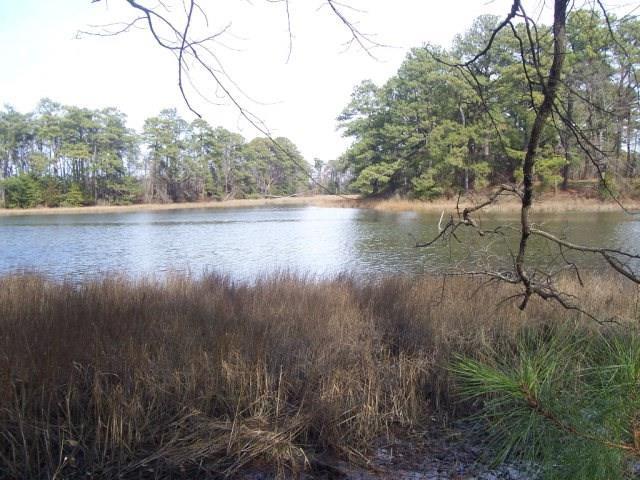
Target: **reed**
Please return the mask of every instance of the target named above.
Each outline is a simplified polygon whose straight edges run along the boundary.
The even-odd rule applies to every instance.
[[[475,278],[392,277],[369,281],[346,275],[323,281],[281,274],[248,284],[213,275],[200,278],[173,276],[161,280],[108,277],[75,285],[34,275],[0,277],[0,478],[196,478],[234,474],[248,467],[262,466],[281,476],[319,466],[328,456],[366,464],[374,439],[427,429],[431,416],[448,417],[466,413],[467,405],[458,403],[448,366],[455,355],[473,357],[488,347],[507,352],[521,328],[543,328],[551,322],[574,322],[587,328],[594,323],[538,301],[523,313],[501,300],[510,294],[509,286],[484,286]],[[637,289],[625,282],[595,277],[587,279],[587,308],[627,317],[637,316]],[[568,279],[566,289],[579,288]]]
[[[456,212],[457,198],[441,198],[430,201],[417,200],[398,197],[380,199],[372,198],[361,198],[357,195],[336,196],[332,195],[294,196],[293,197],[250,199],[234,199],[222,201],[213,201],[155,204],[115,205],[75,207],[59,207],[53,208],[43,207],[24,209],[10,209],[0,208],[0,217],[5,216],[63,214],[88,214],[121,213],[146,211],[150,212],[178,210],[270,207],[295,206],[313,206],[329,208],[359,208],[393,212],[413,211],[429,213]],[[541,213],[581,212],[620,212],[620,204],[609,200],[605,201],[595,198],[588,198],[575,194],[560,193],[543,195],[537,199],[534,205],[534,212]],[[486,207],[483,211],[498,213],[517,213],[522,205],[515,198],[506,198],[493,205]],[[478,192],[460,199],[460,209],[486,199],[490,192]],[[640,210],[640,203],[637,199],[622,199],[622,203],[630,210]]]
[[[458,202],[456,198],[450,199],[442,198],[429,201],[415,200],[395,197],[386,199],[352,199],[334,203],[334,206],[345,206],[357,208],[367,208],[381,211],[394,212],[411,211],[429,213],[455,213]],[[534,213],[592,212],[621,212],[620,204],[611,201],[604,201],[594,198],[586,198],[581,196],[568,194],[547,194],[536,199],[533,208]],[[482,211],[500,214],[517,214],[520,210],[521,204],[516,198],[505,198],[492,205],[485,207]],[[464,207],[480,203],[486,199],[489,194],[484,195],[480,193],[461,198],[459,204],[460,212]],[[640,209],[640,203],[636,200],[624,199],[620,201],[629,209],[634,210]]]

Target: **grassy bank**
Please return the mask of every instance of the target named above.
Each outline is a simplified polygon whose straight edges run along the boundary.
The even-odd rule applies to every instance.
[[[24,209],[6,209],[0,208],[0,216],[25,215],[68,214],[86,214],[117,213],[153,211],[164,211],[194,209],[246,208],[268,206],[281,206],[285,205],[295,206],[306,205],[329,206],[343,206],[352,201],[352,197],[343,197],[324,195],[310,196],[252,199],[237,199],[221,201],[199,202],[169,203],[122,205],[115,205],[72,207],[60,207],[52,208],[44,207]],[[354,195],[353,200],[357,200]]]
[[[590,330],[594,323],[536,301],[523,314],[509,304],[497,304],[511,292],[507,286],[481,289],[477,278],[390,278],[367,282],[345,277],[319,283],[282,275],[245,286],[214,275],[200,280],[177,276],[160,282],[112,277],[75,286],[32,276],[1,277],[0,283],[0,478],[139,478],[200,478],[237,472],[250,465],[262,465],[277,472],[319,468],[328,456],[366,464],[373,439],[427,430],[434,417],[445,418],[468,413],[467,406],[457,403],[448,367],[454,355],[481,356],[487,349],[513,355],[513,340],[523,328],[545,330],[550,322],[574,322]],[[588,308],[631,318],[637,317],[637,289],[625,282],[587,278]]]
[[[347,208],[362,208],[393,212],[412,211],[430,213],[455,212],[457,200],[444,198],[431,201],[410,200],[401,198],[379,199],[362,199],[355,195],[339,196],[317,195],[263,199],[242,199],[208,202],[153,204],[141,204],[118,206],[99,206],[17,209],[0,209],[0,216],[62,214],[90,214],[201,209],[245,208],[271,206],[309,206]],[[621,211],[620,206],[614,202],[567,194],[553,195],[549,194],[537,199],[533,210],[542,213],[577,212],[610,212]],[[505,198],[496,204],[482,210],[487,212],[508,213],[518,212],[520,204],[515,198]],[[482,201],[485,197],[479,194],[461,199],[460,208]],[[640,203],[636,200],[623,200],[625,207],[632,210],[640,210]]]
[[[536,199],[533,208],[533,212],[540,213],[585,212],[622,212],[620,205],[613,201],[604,201],[597,199],[567,194],[548,194]],[[434,212],[439,213],[443,211],[455,213],[457,204],[457,199],[440,199],[429,201],[412,200],[396,198],[382,200],[368,199],[357,200],[353,201],[353,205],[362,208],[369,208],[382,211],[403,212],[401,211]],[[503,213],[514,213],[520,210],[521,204],[517,198],[506,197],[494,204],[484,208],[482,212]],[[467,206],[479,203],[486,199],[486,195],[477,194],[472,197],[462,198],[459,205],[460,210]],[[640,203],[636,200],[625,200],[621,203],[630,210],[640,210]]]

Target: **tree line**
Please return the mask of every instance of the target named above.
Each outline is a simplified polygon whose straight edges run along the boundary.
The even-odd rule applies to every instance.
[[[464,69],[455,66],[469,61],[488,44],[501,19],[493,16],[480,16],[466,33],[456,36],[450,49],[425,46],[411,51],[395,75],[381,86],[366,80],[355,88],[349,104],[337,118],[344,134],[354,142],[341,159],[354,175],[353,190],[370,195],[398,193],[427,198],[519,180],[529,132],[543,96],[543,84],[535,79],[549,69],[553,37],[549,26],[514,24],[496,34],[491,50]],[[596,186],[604,179],[608,190],[625,186],[640,192],[638,177],[640,162],[640,125],[639,90],[635,71],[640,63],[640,22],[634,17],[614,18],[592,10],[575,10],[569,16],[567,24],[568,52],[555,110],[544,128],[537,159],[536,182],[545,186],[567,189],[584,184]]]
[[[0,204],[9,207],[172,202],[290,195],[298,192],[357,192],[367,195],[401,194],[426,199],[519,180],[528,136],[543,94],[539,73],[547,71],[552,45],[551,29],[546,25],[513,24],[511,29],[500,29],[489,51],[465,70],[453,66],[469,60],[487,45],[500,19],[489,15],[479,17],[466,33],[457,35],[449,50],[428,45],[412,49],[396,74],[381,86],[365,80],[354,89],[350,102],[337,119],[344,135],[354,141],[341,158],[329,162],[306,163],[294,143],[281,136],[275,145],[268,137],[247,141],[240,135],[198,119],[188,123],[172,109],[146,120],[140,134],[126,126],[126,115],[114,107],[99,110],[65,106],[44,98],[33,112],[21,113],[8,106],[0,110]],[[640,90],[635,69],[640,65],[640,22],[635,17],[606,17],[594,10],[573,10],[567,21],[568,54],[554,113],[543,131],[536,164],[536,180],[541,186],[567,189],[583,185],[599,187],[602,194],[618,189],[640,194]],[[603,192],[601,182],[606,179],[606,192]]]
[[[174,109],[163,110],[159,115],[145,120],[141,134],[127,127],[125,114],[114,108],[95,110],[60,104],[43,98],[33,112],[21,113],[8,106],[0,111],[0,204],[10,208],[72,206],[103,204],[127,204],[141,202],[172,202],[288,195],[309,189],[309,176],[313,173],[293,142],[286,138],[276,138],[277,146],[267,138],[255,138],[248,142],[240,135],[219,127],[214,128],[204,120],[184,121]]]

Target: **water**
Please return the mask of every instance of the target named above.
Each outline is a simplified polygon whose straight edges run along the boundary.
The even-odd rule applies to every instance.
[[[504,264],[508,247],[513,245],[513,239],[479,238],[471,232],[460,232],[461,243],[443,244],[432,248],[415,249],[415,240],[427,240],[436,235],[439,215],[410,212],[392,213],[369,210],[309,207],[261,207],[236,209],[205,209],[123,213],[0,217],[0,274],[27,271],[36,271],[57,278],[81,279],[111,272],[122,272],[133,275],[161,276],[169,272],[190,272],[197,275],[206,272],[221,272],[240,280],[250,280],[262,275],[282,270],[325,277],[346,271],[367,277],[388,273],[417,274],[456,267],[470,269],[486,263]],[[572,213],[543,216],[535,219],[549,230],[577,242],[592,245],[608,245],[638,251],[640,247],[640,219],[617,213]],[[556,257],[559,252],[537,242],[531,252],[531,262],[544,266]],[[503,223],[517,225],[517,216],[486,216],[482,218],[485,229]],[[593,257],[583,257],[578,261],[589,268],[601,266]]]

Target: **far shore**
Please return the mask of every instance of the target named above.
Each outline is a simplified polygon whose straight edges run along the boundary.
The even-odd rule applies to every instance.
[[[445,198],[428,201],[412,200],[400,198],[378,199],[361,198],[356,195],[337,196],[327,195],[306,196],[254,199],[237,199],[217,201],[153,204],[115,205],[106,205],[79,207],[42,207],[26,209],[12,209],[0,208],[0,216],[84,214],[166,211],[172,210],[242,208],[273,206],[313,206],[333,208],[360,208],[394,212],[414,211],[427,213],[432,212],[455,212],[458,203],[456,198],[449,199]],[[533,212],[546,213],[579,212],[608,212],[623,211],[617,202],[591,199],[569,194],[553,194],[540,197],[534,202]],[[498,213],[512,213],[519,210],[520,204],[517,199],[507,197],[499,200],[496,204],[486,207],[482,211]],[[479,203],[486,199],[486,195],[476,194],[461,199],[459,205],[460,210],[467,206]],[[627,210],[640,211],[640,200],[623,200],[622,203]]]

